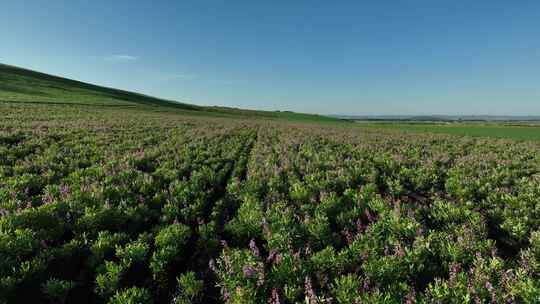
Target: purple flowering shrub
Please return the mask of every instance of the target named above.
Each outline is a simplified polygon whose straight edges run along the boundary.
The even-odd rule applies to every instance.
[[[124,109],[53,105],[0,104],[0,138],[0,303],[311,303],[540,303],[540,144],[533,142],[406,133],[368,129],[350,125],[329,125],[196,116],[158,110]]]

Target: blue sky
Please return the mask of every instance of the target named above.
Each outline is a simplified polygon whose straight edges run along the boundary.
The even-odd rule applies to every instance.
[[[540,115],[540,1],[300,1],[208,1],[143,1],[16,0],[2,2],[0,13],[0,62],[16,65],[90,82],[202,105],[220,105],[254,109],[283,110],[329,114],[455,114]]]

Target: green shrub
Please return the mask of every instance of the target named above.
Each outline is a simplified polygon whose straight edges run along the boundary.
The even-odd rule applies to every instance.
[[[121,233],[112,233],[108,231],[100,231],[98,234],[97,239],[91,244],[90,249],[92,255],[89,260],[89,264],[94,267],[101,263],[105,259],[112,256],[117,246],[126,242],[128,238],[127,234]]]
[[[335,301],[339,304],[357,303],[360,299],[360,295],[361,281],[356,275],[352,274],[337,277],[332,285],[332,290],[331,292]]]
[[[242,240],[254,238],[261,234],[262,228],[262,220],[263,214],[261,205],[255,198],[249,197],[241,203],[236,217],[226,224],[225,231],[231,235],[234,240]]]
[[[74,282],[56,279],[52,278],[47,281],[43,286],[43,292],[50,298],[53,303],[65,303],[69,292],[75,286]]]
[[[114,262],[110,261],[106,261],[103,267],[97,271],[101,272],[96,276],[96,290],[98,294],[105,297],[114,293],[119,290],[122,278],[127,267],[127,265],[122,264],[118,264]]]
[[[148,290],[144,288],[133,287],[120,291],[116,292],[110,299],[108,302],[110,304],[149,304],[153,303],[153,300],[151,294]]]
[[[116,256],[121,259],[121,263],[125,265],[130,265],[133,263],[141,263],[146,262],[149,250],[149,245],[147,241],[142,238],[138,240],[127,244],[123,247],[116,245]]]
[[[178,296],[174,300],[174,304],[181,304],[196,303],[200,298],[202,294],[203,288],[203,281],[197,279],[194,272],[186,272],[177,277],[178,290]]]
[[[156,250],[150,260],[150,268],[153,274],[155,280],[165,283],[167,276],[167,270],[168,266],[175,261],[178,261],[185,258],[185,246],[188,242],[191,236],[191,232],[190,228],[182,224],[172,224],[159,231],[155,238],[155,242]]]

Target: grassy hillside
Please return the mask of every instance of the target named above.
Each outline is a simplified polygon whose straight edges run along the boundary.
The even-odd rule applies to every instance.
[[[339,122],[339,119],[317,115],[289,112],[256,111],[222,107],[204,107],[167,100],[132,92],[100,86],[60,77],[4,64],[0,64],[0,102],[17,102],[40,103],[69,104],[100,106],[148,106],[161,107],[168,110],[186,110],[195,115],[228,116],[250,118],[279,119],[299,121],[332,122]]]
[[[149,105],[165,106],[191,110],[199,110],[196,106],[174,102],[136,93],[94,85],[38,72],[8,65],[0,64],[0,101],[33,102],[82,104],[99,105],[136,105],[140,104]]]

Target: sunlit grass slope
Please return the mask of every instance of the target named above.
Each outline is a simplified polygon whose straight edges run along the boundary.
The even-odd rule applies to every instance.
[[[8,65],[0,64],[0,101],[25,102],[63,103],[74,104],[105,105],[145,105],[164,106],[180,108],[190,110],[198,110],[196,106],[174,102],[136,93],[104,87],[64,78]]]
[[[34,71],[4,64],[0,64],[0,102],[18,102],[41,103],[68,104],[99,106],[118,106],[122,107],[145,106],[157,107],[162,110],[187,111],[193,115],[228,116],[236,117],[321,122],[339,122],[339,119],[319,115],[299,113],[284,111],[259,111],[222,107],[205,107],[171,101],[137,93],[100,86]]]

